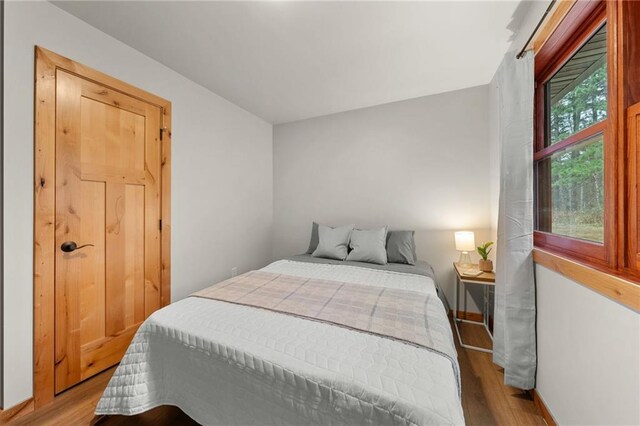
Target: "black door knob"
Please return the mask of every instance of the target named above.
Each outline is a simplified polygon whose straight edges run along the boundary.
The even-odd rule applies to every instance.
[[[91,244],[86,244],[79,246],[73,241],[69,241],[62,243],[61,247],[60,247],[63,252],[72,252],[78,249],[89,246],[93,247],[95,245]]]

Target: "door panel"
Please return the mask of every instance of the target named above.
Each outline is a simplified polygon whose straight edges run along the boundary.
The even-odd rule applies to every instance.
[[[125,184],[111,184],[107,194],[107,219],[106,238],[108,255],[107,260],[106,289],[107,323],[106,330],[108,335],[114,335],[144,320],[144,283],[144,186]]]
[[[629,205],[628,212],[628,221],[627,225],[628,233],[627,237],[628,239],[628,266],[640,272],[640,199],[638,196],[640,180],[640,102],[628,108],[627,116],[627,131],[628,165],[627,176],[628,180],[627,185],[627,197]]]
[[[55,360],[55,392],[60,392],[118,362],[121,358],[137,328],[151,313],[160,307],[160,227],[161,187],[160,174],[161,150],[159,136],[161,111],[159,107],[58,69],[56,77],[56,187]],[[59,247],[66,241],[91,245],[66,254]]]
[[[80,288],[80,342],[81,346],[99,339],[105,335],[105,316],[103,311],[94,307],[99,306],[104,306],[105,300],[105,213],[105,202],[106,186],[104,182],[96,182],[86,181],[81,183],[81,212],[94,211],[92,215],[82,215],[85,219],[81,221],[81,236],[80,241],[90,241],[94,243],[91,253],[88,251],[78,260],[80,264],[80,279],[83,284]]]

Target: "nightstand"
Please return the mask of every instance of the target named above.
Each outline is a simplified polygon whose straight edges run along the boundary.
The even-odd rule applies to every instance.
[[[495,274],[492,272],[489,273],[485,272],[477,276],[466,276],[462,273],[467,269],[478,269],[478,265],[474,265],[470,268],[464,268],[454,261],[454,267],[456,278],[454,293],[453,321],[455,329],[460,345],[465,348],[485,352],[492,353],[492,350],[463,343],[459,329],[458,324],[460,322],[475,324],[484,326],[493,343],[493,337],[488,327],[489,315],[488,311],[489,303],[489,291],[490,287],[495,287]],[[483,287],[483,318],[482,322],[458,318],[459,306],[459,289],[461,282],[465,291],[467,284],[480,285]]]

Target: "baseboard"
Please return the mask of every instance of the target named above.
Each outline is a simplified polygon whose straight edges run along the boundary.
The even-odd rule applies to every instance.
[[[558,424],[553,417],[551,413],[540,396],[534,388],[531,392],[533,397],[534,402],[540,411],[547,425],[552,426],[557,426]]]
[[[14,420],[20,417],[33,411],[34,409],[34,402],[33,398],[30,398],[14,406],[4,410],[0,410],[0,423],[3,424],[8,423],[10,420]]]
[[[460,319],[473,321],[482,322],[483,320],[483,315],[482,313],[474,312],[461,311],[457,311],[457,318]],[[453,311],[450,311],[451,314],[453,314]]]

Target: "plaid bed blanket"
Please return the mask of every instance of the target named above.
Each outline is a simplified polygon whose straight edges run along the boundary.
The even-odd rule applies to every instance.
[[[451,337],[451,333],[448,322],[443,321],[442,304],[435,294],[319,279],[279,274],[262,271],[251,271],[192,294],[193,296],[260,308],[344,327],[396,340],[435,352],[449,359],[460,384],[457,358]]]

